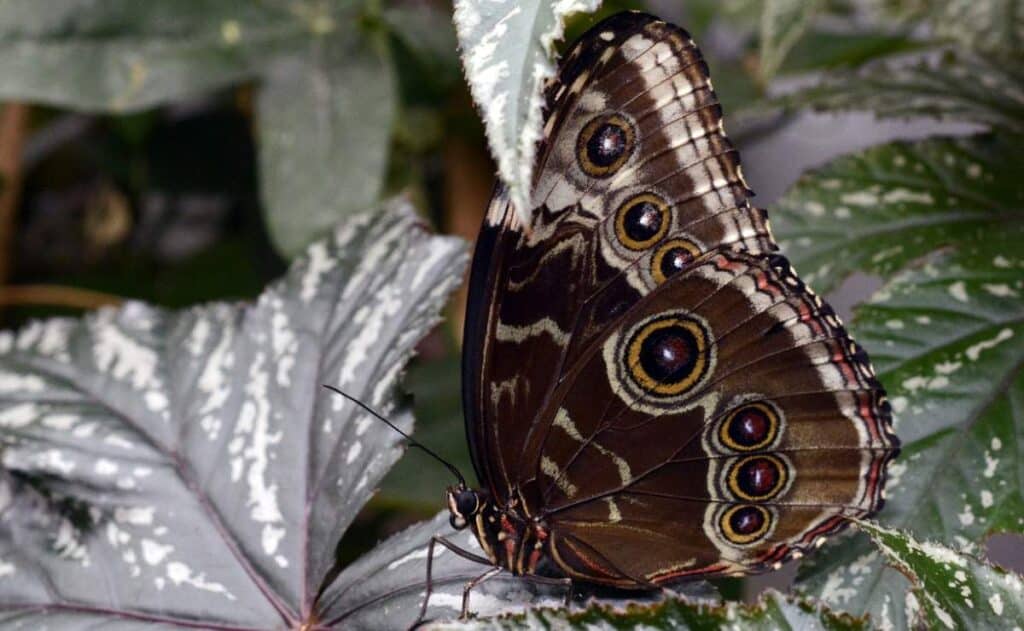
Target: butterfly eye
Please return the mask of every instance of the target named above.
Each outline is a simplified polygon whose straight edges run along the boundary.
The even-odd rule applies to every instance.
[[[668,204],[659,196],[649,193],[645,193],[631,198],[624,203],[617,212],[616,219],[616,233],[620,242],[627,247],[634,250],[643,250],[652,245],[662,238],[668,230],[671,218]]]
[[[737,544],[749,544],[763,537],[767,532],[771,523],[771,515],[765,507],[750,505],[739,505],[731,508],[722,515],[721,522],[722,530],[728,540]]]
[[[786,484],[787,480],[787,469],[777,457],[766,455],[748,457],[736,463],[729,472],[728,479],[729,488],[736,496],[745,500],[765,500],[777,495]]]
[[[640,329],[630,340],[627,357],[629,371],[634,380],[646,391],[661,395],[675,396],[693,387],[707,372],[708,358],[707,345],[708,336],[702,326],[696,321],[673,316],[668,316],[651,321]]]
[[[652,275],[658,285],[688,266],[701,254],[700,248],[687,240],[679,239],[674,239],[659,247],[652,258]]]
[[[587,123],[579,134],[577,142],[577,157],[581,168],[585,173],[594,177],[608,177],[618,171],[632,153],[635,137],[633,126],[623,117],[617,114],[607,114],[598,116]]]
[[[750,404],[737,409],[728,415],[720,427],[719,438],[723,445],[736,451],[753,451],[765,448],[772,443],[778,434],[779,418],[777,413],[771,407],[761,404]]]
[[[476,493],[470,490],[464,490],[456,495],[456,505],[459,516],[467,519],[475,516],[479,507],[479,499]]]

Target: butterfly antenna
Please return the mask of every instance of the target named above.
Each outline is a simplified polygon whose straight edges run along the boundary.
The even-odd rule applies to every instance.
[[[409,445],[420,449],[437,460],[450,470],[457,479],[459,483],[462,487],[467,487],[466,482],[464,477],[458,469],[451,463],[443,458],[434,451],[413,438],[399,428],[392,422],[356,398],[331,385],[323,384],[324,387],[340,395],[349,400],[385,424],[406,439]]]

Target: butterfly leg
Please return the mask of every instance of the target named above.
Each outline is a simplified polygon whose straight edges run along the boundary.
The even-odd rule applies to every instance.
[[[485,565],[493,565],[489,559],[475,554],[464,549],[442,537],[434,535],[428,545],[426,571],[425,594],[417,617],[410,626],[410,630],[417,628],[425,622],[425,618],[433,588],[432,574],[435,545],[440,544],[462,558]]]
[[[503,567],[495,566],[475,578],[465,585],[463,592],[462,607],[460,615],[460,620],[466,620],[469,616],[469,600],[471,590],[503,571]]]

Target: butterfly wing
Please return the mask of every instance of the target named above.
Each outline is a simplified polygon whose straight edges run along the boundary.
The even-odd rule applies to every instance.
[[[473,462],[482,482],[500,502],[508,501],[522,474],[523,448],[540,425],[537,415],[579,354],[620,314],[692,258],[721,248],[761,252],[774,249],[763,212],[749,204],[750,193],[740,173],[738,156],[722,130],[720,109],[701,55],[685,31],[642,13],[620,13],[594,27],[568,52],[557,78],[546,90],[544,141],[539,145],[531,225],[522,225],[501,188],[494,196],[479,237],[471,275],[464,348],[464,407]]]
[[[862,517],[880,509],[885,466],[897,451],[888,404],[863,351],[850,339],[833,312],[800,281],[783,257],[724,251],[704,256],[654,290],[619,319],[608,335],[588,349],[549,399],[542,426],[526,449],[535,475],[521,483],[533,500],[531,510],[550,527],[553,556],[569,575],[596,582],[626,585],[663,582],[690,575],[733,574],[762,570],[809,547],[844,524],[846,517]]]

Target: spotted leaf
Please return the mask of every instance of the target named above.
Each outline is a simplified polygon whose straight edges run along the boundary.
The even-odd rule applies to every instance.
[[[898,142],[847,155],[803,176],[785,195],[770,215],[783,249],[806,280],[823,291],[834,287],[854,270],[888,276],[921,257],[944,246],[984,243],[987,239],[1024,220],[1024,186],[1016,163],[1021,141],[1018,136],[984,135],[960,139],[934,139],[916,142]]]
[[[840,631],[864,628],[863,622],[848,615],[831,612],[828,608],[807,601],[785,596],[775,591],[767,591],[756,603],[749,605],[736,602],[713,604],[673,599],[652,603],[593,604],[581,611],[538,609],[477,622],[435,624],[434,629],[455,630],[498,629],[527,629],[546,628],[591,630],[633,629],[778,630],[818,631],[823,630]]]
[[[544,83],[556,74],[552,60],[555,42],[562,38],[565,19],[572,14],[598,10],[602,0],[561,0],[554,2],[535,0],[455,0],[455,23],[467,78],[474,99],[481,111],[491,150],[498,164],[499,175],[508,186],[517,210],[528,223],[529,195],[532,185],[535,147],[542,134],[542,91]]]
[[[1024,433],[1024,306],[1024,265],[1019,246],[1024,230],[1019,224],[1003,223],[999,232],[989,229],[984,239],[959,242],[956,250],[937,255],[891,279],[858,313],[853,328],[858,340],[868,349],[891,398],[897,434],[903,439],[903,452],[891,467],[887,506],[877,517],[884,526],[907,529],[916,538],[936,540],[980,555],[991,532],[1024,533],[1024,489],[1021,474],[1024,457],[1020,447]],[[877,620],[891,620],[901,629],[910,618],[905,595],[912,586],[901,573],[886,567],[882,556],[862,537],[815,556],[805,570],[801,588],[844,610],[873,613]]]
[[[878,61],[853,70],[829,72],[821,82],[777,98],[774,103],[790,108],[810,108],[820,111],[869,111],[882,118],[931,117],[949,121],[976,123],[983,126],[1024,133],[1024,106],[1019,98],[1020,87],[1024,82],[1024,64],[1004,61],[998,58],[957,50],[921,56],[917,61],[905,59]]]
[[[885,528],[871,523],[861,522],[860,527],[871,539],[880,551],[887,563],[898,570],[911,581],[914,589],[906,594],[905,609],[909,623],[916,627],[926,627],[932,629],[947,629],[1012,628],[1013,623],[1024,619],[1024,581],[1018,575],[992,566],[973,557],[936,543],[918,540],[908,533]]]
[[[211,304],[175,312],[139,303],[98,311],[82,319],[52,319],[0,334],[0,609],[6,622],[80,629],[88,623],[110,629],[118,620],[221,628],[297,628],[318,615],[314,597],[332,565],[337,541],[401,450],[395,433],[320,385],[330,383],[392,416],[409,430],[411,414],[396,401],[396,384],[404,363],[459,279],[465,255],[458,240],[427,236],[406,202],[398,201],[355,218],[314,246],[252,304]]]
[[[468,552],[479,555],[483,553],[476,539],[469,531],[455,532],[449,526],[449,513],[445,511],[429,521],[418,524],[386,540],[344,570],[327,588],[321,598],[321,619],[325,625],[334,628],[374,630],[384,628],[404,629],[415,621],[426,594],[426,561],[430,538],[438,534]],[[558,585],[544,585],[503,573],[473,588],[470,603],[473,614],[487,625],[508,623],[508,628],[532,628],[533,614],[522,616],[529,608],[544,607],[550,610],[564,605],[566,592]],[[491,568],[465,559],[440,546],[436,546],[431,576],[432,592],[426,618],[439,623],[427,628],[464,628],[451,622],[460,614],[463,590],[467,583]],[[658,600],[661,595],[653,594],[616,595],[601,592],[600,598],[589,602],[598,604],[612,620],[625,608]],[[694,581],[675,588],[692,603],[676,605],[681,609],[703,611],[696,603],[718,602],[716,591],[706,582]],[[575,602],[582,602],[595,594],[576,591]],[[552,614],[552,620],[567,619],[566,612]]]

